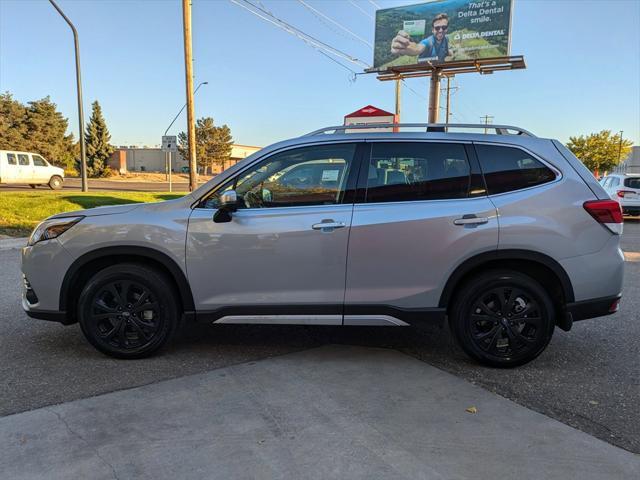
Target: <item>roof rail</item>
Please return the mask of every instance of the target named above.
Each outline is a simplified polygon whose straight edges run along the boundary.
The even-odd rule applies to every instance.
[[[483,130],[485,134],[489,130],[493,131],[498,135],[523,135],[531,137],[536,137],[531,132],[519,127],[507,125],[481,124],[453,124],[407,123],[377,123],[373,124],[363,124],[345,125],[326,127],[306,134],[303,136],[313,136],[323,134],[331,134],[346,133],[347,130],[358,130],[367,129],[367,130],[383,128],[387,129],[392,128],[395,133],[402,128],[425,128],[426,132],[446,132],[450,129],[470,129]]]

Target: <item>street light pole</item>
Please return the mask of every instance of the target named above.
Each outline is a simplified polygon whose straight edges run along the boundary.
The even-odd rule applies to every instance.
[[[54,0],[49,0],[50,2],[71,28],[74,37],[75,55],[77,93],[77,97],[79,124],[79,137],[80,145],[81,167],[81,183],[83,192],[88,192],[86,156],[84,133],[84,120],[81,78],[80,59],[78,33],[75,27],[69,19],[59,7]]]
[[[167,128],[164,133],[164,136],[166,136],[168,132],[171,127],[175,122],[180,115],[184,110],[186,108],[187,104],[185,103],[174,118],[173,119]],[[194,92],[194,96],[202,85],[206,85],[209,83],[206,81],[199,83]]]
[[[196,159],[196,140],[194,102],[193,79],[192,43],[191,28],[191,5],[190,0],[183,0],[183,23],[184,45],[185,69],[186,93],[188,132],[189,166],[189,190],[192,191],[197,188],[197,183],[196,170],[197,166]]]

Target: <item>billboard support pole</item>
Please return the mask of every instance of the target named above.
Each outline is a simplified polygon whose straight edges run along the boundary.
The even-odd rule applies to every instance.
[[[400,123],[401,107],[401,83],[402,79],[398,78],[397,80],[396,78],[395,91],[395,117],[396,115],[395,123]]]
[[[440,71],[438,68],[434,68],[431,73],[430,82],[429,98],[428,115],[428,123],[433,124],[438,122],[440,91]]]

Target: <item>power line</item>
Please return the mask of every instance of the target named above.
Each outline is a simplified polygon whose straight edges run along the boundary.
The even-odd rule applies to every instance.
[[[377,9],[381,9],[381,8],[377,3],[372,0],[369,0],[369,4],[370,3]]]
[[[340,57],[363,68],[367,68],[370,66],[362,61],[306,33],[247,0],[228,0],[231,2],[264,20],[282,29],[304,41],[335,56]]]
[[[348,0],[350,4],[351,4],[359,10],[366,16],[370,19],[374,20],[374,17],[370,14],[354,1],[352,0]]]
[[[334,20],[305,2],[304,0],[298,0],[299,3],[309,10],[315,15],[320,17],[330,22],[349,34],[369,47],[373,49],[373,45],[366,40],[338,22]]]

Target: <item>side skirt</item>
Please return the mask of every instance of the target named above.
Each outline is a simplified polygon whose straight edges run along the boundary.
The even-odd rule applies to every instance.
[[[255,305],[246,306],[225,307],[211,311],[199,311],[187,318],[195,318],[198,323],[235,324],[271,324],[314,325],[376,326],[403,326],[418,325],[428,323],[442,323],[446,317],[446,308],[409,309],[387,305]]]

